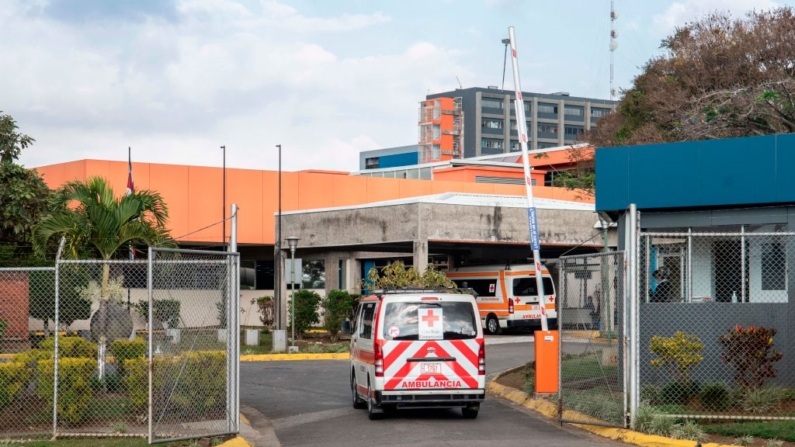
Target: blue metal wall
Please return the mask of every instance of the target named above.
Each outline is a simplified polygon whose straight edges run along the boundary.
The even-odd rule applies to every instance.
[[[622,210],[634,202],[641,209],[702,207],[736,205],[753,205],[795,202],[795,134],[623,147],[601,148],[596,150],[596,209],[600,211]]]
[[[384,168],[390,168],[417,165],[419,161],[418,152],[412,152],[389,155],[379,157],[379,169]]]

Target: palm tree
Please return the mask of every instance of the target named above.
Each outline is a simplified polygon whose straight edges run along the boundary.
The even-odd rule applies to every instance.
[[[130,244],[173,247],[177,246],[165,226],[168,220],[168,208],[159,193],[145,190],[136,192],[116,198],[112,189],[102,177],[91,177],[84,182],[76,181],[67,183],[58,190],[55,201],[57,211],[46,217],[35,227],[33,236],[34,246],[38,253],[42,254],[53,237],[65,236],[66,241],[64,256],[68,258],[77,258],[86,251],[93,251],[103,260],[111,259],[118,254],[125,253]],[[100,301],[108,299],[109,265],[103,264],[102,282]]]

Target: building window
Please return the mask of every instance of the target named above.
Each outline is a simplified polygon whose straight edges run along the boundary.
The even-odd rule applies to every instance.
[[[598,119],[605,116],[611,112],[611,109],[597,108],[591,108],[591,118],[596,119]]]
[[[434,101],[433,115],[433,119],[439,119],[441,116],[440,99],[439,101],[438,99]]]
[[[564,114],[568,116],[579,117],[585,116],[584,115],[584,109],[583,107],[575,106],[565,106],[564,110]]]
[[[486,138],[482,138],[481,141],[481,149],[502,149],[504,146],[504,141],[502,140]]]
[[[503,129],[503,127],[504,121],[500,119],[485,118],[483,119],[482,120],[482,127],[488,129]]]
[[[434,124],[432,128],[432,139],[435,140],[439,140],[441,137],[441,132],[440,125],[436,124]]]
[[[511,123],[511,130],[518,130],[517,123],[517,122],[512,120]],[[527,121],[526,124],[526,128],[527,132],[529,132],[531,128],[531,121]]]
[[[566,125],[565,128],[565,134],[567,139],[573,139],[580,135],[584,133],[584,127],[580,126],[570,125]]]
[[[543,142],[538,142],[537,145],[538,149],[542,149],[558,147],[559,146],[557,143]]]
[[[483,99],[482,97],[482,108],[500,109],[501,111],[503,108],[503,102],[501,99],[493,98],[488,98],[484,97]]]
[[[524,109],[525,115],[529,115],[531,111],[531,104],[533,103],[525,101],[524,104]],[[510,103],[511,111],[513,113],[515,113],[515,100],[512,99]]]
[[[517,152],[521,151],[521,146],[520,142],[515,140],[511,140],[510,145],[510,151],[513,152]]]
[[[538,133],[540,134],[544,133],[551,134],[557,134],[558,132],[558,126],[555,124],[543,123],[539,123],[538,126]]]
[[[432,147],[432,157],[435,161],[436,160],[440,159],[441,154],[441,150],[440,145],[438,145],[434,144]]]
[[[765,243],[761,246],[762,251],[761,256],[761,286],[762,290],[786,290],[786,262],[783,245],[779,242]]]
[[[365,169],[375,169],[379,167],[379,160],[378,156],[373,158],[367,158],[365,161]]]
[[[558,106],[553,104],[543,103],[538,103],[538,113],[549,114],[558,114]]]

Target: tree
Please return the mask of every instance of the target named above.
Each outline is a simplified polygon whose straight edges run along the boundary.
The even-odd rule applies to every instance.
[[[29,263],[27,256],[31,251],[28,246],[31,242],[32,229],[42,216],[50,212],[49,200],[52,193],[36,170],[27,169],[15,162],[23,149],[29,146],[34,141],[31,137],[17,133],[17,125],[13,118],[0,112],[0,266],[17,266],[23,263]]]
[[[455,283],[444,275],[444,273],[435,269],[432,265],[428,265],[424,273],[420,274],[413,266],[406,269],[405,264],[401,261],[395,261],[384,267],[380,271],[375,268],[371,268],[367,275],[367,282],[363,281],[362,288],[383,289],[410,288],[435,288],[439,287],[450,288],[456,287]]]
[[[87,286],[89,282],[88,274],[78,266],[72,265],[62,265],[60,271],[59,310],[58,320],[61,325],[68,327],[75,321],[88,319],[91,315],[91,301],[80,296],[81,289]],[[30,296],[29,313],[32,318],[42,320],[45,336],[49,337],[49,320],[55,320],[55,272],[51,270],[38,270],[29,272]]]
[[[583,139],[600,147],[788,133],[795,132],[795,10],[789,6],[765,12],[750,12],[745,18],[733,19],[726,13],[716,13],[678,28],[672,35],[662,41],[663,54],[650,60],[635,79],[631,88],[624,91],[616,112],[600,120],[597,127],[584,135]]]
[[[76,258],[88,251],[104,260],[109,260],[121,251],[126,255],[129,243],[153,246],[176,246],[165,226],[168,219],[167,207],[159,193],[148,191],[139,191],[116,198],[113,191],[103,178],[93,177],[84,182],[76,181],[68,183],[58,190],[55,201],[58,211],[46,217],[35,227],[33,241],[37,252],[43,250],[52,238],[66,237],[64,256],[68,258]],[[101,299],[105,300],[108,296],[109,264],[103,264]],[[65,206],[71,203],[75,206]]]
[[[0,162],[12,162],[18,159],[21,152],[23,150],[35,141],[32,137],[17,132],[18,127],[14,119],[10,116],[0,111]]]

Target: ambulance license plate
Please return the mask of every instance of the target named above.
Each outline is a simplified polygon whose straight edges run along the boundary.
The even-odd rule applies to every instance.
[[[424,362],[419,365],[421,366],[420,370],[421,374],[434,374],[442,372],[442,362]]]

